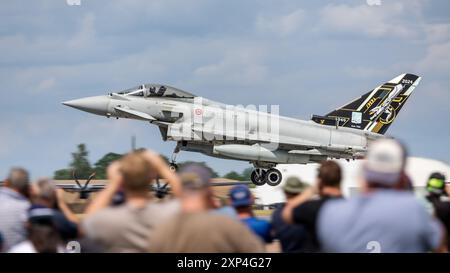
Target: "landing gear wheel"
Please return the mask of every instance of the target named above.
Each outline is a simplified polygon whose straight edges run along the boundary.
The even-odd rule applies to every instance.
[[[276,186],[280,184],[282,180],[282,175],[280,171],[274,168],[272,168],[266,171],[265,181],[268,185],[272,186]]]
[[[265,184],[266,183],[265,179],[266,175],[266,171],[260,168],[257,168],[252,171],[250,176],[252,183],[256,185],[257,186],[261,186]]]
[[[178,165],[175,163],[170,163],[169,166],[169,170],[173,172],[176,172],[178,169]]]

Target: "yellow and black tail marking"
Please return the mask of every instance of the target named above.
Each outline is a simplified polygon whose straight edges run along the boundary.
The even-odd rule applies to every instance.
[[[384,134],[395,119],[403,106],[406,102],[415,88],[419,84],[421,77],[411,74],[401,74],[395,78],[377,87],[371,91],[356,99],[342,107],[331,112],[324,116],[313,115],[312,120],[317,123],[322,125],[347,127],[352,128],[369,131],[375,133]]]

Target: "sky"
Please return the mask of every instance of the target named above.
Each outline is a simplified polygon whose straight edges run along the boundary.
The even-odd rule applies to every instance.
[[[89,96],[100,95],[146,83],[161,83],[170,85],[210,99],[230,104],[279,105],[280,114],[308,120],[312,114],[325,114],[402,73],[414,73],[424,78],[387,133],[401,140],[408,146],[410,154],[450,162],[450,2],[443,0],[351,0],[345,1],[188,0],[80,0],[80,5],[68,5],[66,0],[2,1],[0,12],[0,177],[5,177],[11,166],[22,166],[30,170],[32,177],[52,176],[54,170],[66,167],[77,144],[85,143],[89,151],[89,159],[92,164],[108,152],[125,153],[131,149],[131,136],[135,134],[138,147],[151,148],[169,157],[176,143],[162,141],[158,128],[142,121],[107,119],[63,106],[62,101]],[[231,170],[241,171],[251,165],[245,162],[212,158],[191,152],[182,152],[177,160],[205,161],[222,175]]]

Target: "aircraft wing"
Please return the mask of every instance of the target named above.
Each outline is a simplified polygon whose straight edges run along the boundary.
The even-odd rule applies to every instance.
[[[287,136],[283,136],[280,138],[275,137],[271,134],[258,133],[260,134],[249,134],[245,141],[247,145],[261,144],[262,145],[267,144],[269,148],[272,144],[278,146],[273,148],[275,148],[286,151],[290,153],[310,155],[338,157],[343,158],[350,158],[364,154],[367,150],[359,146],[354,146],[336,145],[330,146],[320,143]],[[235,136],[231,135],[230,136],[215,134],[212,132],[208,132],[192,129],[192,132],[200,137],[204,134],[211,134],[225,140],[224,144],[236,144]],[[366,132],[365,134],[368,139],[377,139],[381,135],[370,132]],[[231,139],[228,142],[227,139]]]
[[[289,137],[283,137],[283,139],[280,139],[272,134],[262,133],[257,134],[256,132],[253,134],[250,132],[245,140],[247,142],[251,145],[254,144],[264,144],[275,143],[288,145],[293,147],[297,147],[313,148],[319,144],[316,142],[305,141],[297,138]],[[207,134],[209,139],[223,139],[225,143],[229,142],[234,144],[236,142],[235,138],[237,137],[240,138],[239,134],[228,134],[219,133],[203,130],[199,130],[195,128],[192,128],[192,133],[197,135],[199,138],[193,138],[193,140],[197,140]],[[171,134],[169,126],[169,135]]]
[[[138,111],[128,108],[120,107],[118,106],[113,108],[121,114],[128,118],[132,118],[137,119],[149,121],[155,121],[156,119],[150,115],[146,113]]]

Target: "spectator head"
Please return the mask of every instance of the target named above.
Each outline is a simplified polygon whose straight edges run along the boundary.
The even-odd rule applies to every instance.
[[[363,171],[366,184],[370,188],[393,188],[398,187],[398,184],[401,183],[403,173],[406,161],[406,150],[398,141],[391,139],[382,139],[376,141],[371,144],[367,153],[366,160],[363,166]]]
[[[442,195],[446,195],[446,193],[445,186],[446,188],[445,181],[446,177],[441,173],[437,172],[433,172],[428,179],[427,183],[426,188],[429,193],[441,196]]]
[[[231,203],[231,205],[237,209],[251,208],[254,202],[254,199],[249,189],[246,185],[238,185],[231,188],[231,189],[229,194]]]
[[[38,253],[54,253],[58,252],[58,247],[61,243],[61,239],[58,231],[55,225],[54,211],[52,209],[32,206],[28,212],[28,221],[27,226],[28,234],[28,238],[31,242]]]
[[[192,212],[195,211],[203,211],[208,209],[214,207],[214,202],[210,186],[210,183],[212,175],[210,171],[204,167],[200,165],[192,163],[182,167],[180,170],[180,177],[182,184],[182,202],[184,210]]]
[[[182,186],[183,192],[197,192],[207,190],[210,188],[210,184],[212,176],[211,172],[206,168],[198,164],[193,163],[185,166],[180,170],[180,177],[182,182]]]
[[[51,180],[47,179],[43,178],[45,179],[40,179],[35,183],[32,186],[32,196],[33,203],[41,205],[50,208],[55,208],[56,206],[57,199],[56,192],[56,187],[52,184]]]
[[[10,170],[10,171],[5,183],[6,186],[20,193],[25,196],[28,196],[29,192],[29,173],[24,169],[19,167],[15,167]]]
[[[156,178],[156,172],[154,169],[146,159],[140,151],[130,153],[125,156],[119,161],[120,165],[120,170],[122,175],[123,183],[123,188],[127,195],[147,195],[148,193],[149,186],[152,180]]]
[[[318,170],[318,176],[317,176],[319,184],[319,189],[322,189],[326,187],[340,189],[341,181],[341,169],[339,165],[334,161],[329,160],[327,161],[323,161],[320,166]]]
[[[284,185],[283,186],[283,190],[287,199],[290,199],[296,196],[304,191],[308,186],[306,183],[302,182],[299,178],[295,177],[288,177]]]

